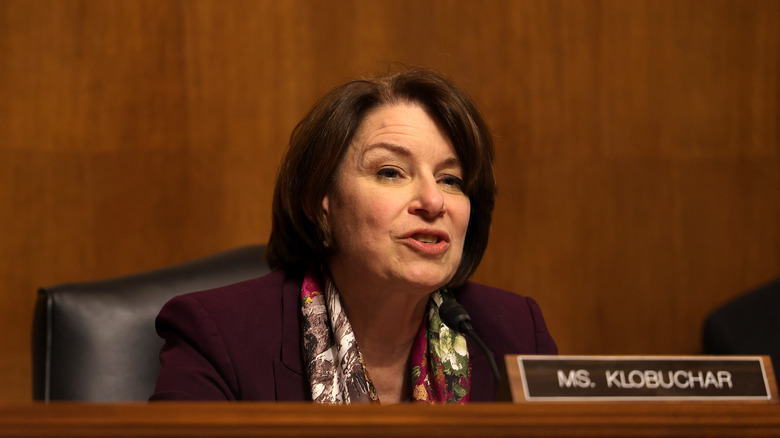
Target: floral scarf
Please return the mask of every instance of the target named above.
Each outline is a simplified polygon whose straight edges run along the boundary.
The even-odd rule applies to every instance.
[[[303,353],[313,401],[321,403],[357,403],[380,402],[362,360],[353,331],[341,304],[338,292],[334,284],[325,273],[316,268],[310,268],[304,279],[301,291],[301,305],[303,317]],[[469,400],[470,377],[471,367],[465,337],[461,334],[448,328],[440,319],[438,309],[443,301],[454,299],[449,291],[442,289],[432,293],[427,308],[427,316],[422,323],[412,348],[412,398],[416,401],[432,403],[463,403]]]

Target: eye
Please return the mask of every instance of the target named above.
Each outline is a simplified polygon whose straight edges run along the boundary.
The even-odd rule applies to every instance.
[[[401,175],[399,169],[391,167],[386,167],[378,170],[377,175],[380,179],[398,179]]]
[[[447,186],[461,190],[463,189],[463,183],[462,179],[452,175],[443,175],[439,181],[443,184]]]

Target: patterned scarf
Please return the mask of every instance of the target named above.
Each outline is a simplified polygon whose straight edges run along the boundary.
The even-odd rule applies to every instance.
[[[334,284],[325,273],[316,268],[310,268],[305,277],[301,291],[301,302],[303,318],[303,352],[313,401],[321,403],[357,403],[380,402],[362,360],[353,331],[340,301],[339,294]],[[412,366],[413,400],[431,403],[466,403],[469,398],[471,366],[464,336],[448,328],[439,318],[438,307],[444,301],[454,299],[449,291],[442,289],[431,294],[427,309],[427,318],[423,321],[412,348]]]

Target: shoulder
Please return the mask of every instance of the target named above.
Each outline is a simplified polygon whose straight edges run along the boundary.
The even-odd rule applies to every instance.
[[[540,308],[533,298],[516,294],[508,291],[472,282],[468,282],[462,286],[453,290],[454,296],[466,309],[471,317],[474,328],[489,344],[494,344],[495,348],[506,353],[525,354],[535,353],[546,354],[557,354],[557,348],[549,333]]]
[[[251,331],[262,329],[278,331],[282,323],[285,298],[285,291],[292,289],[286,285],[297,282],[295,278],[290,278],[284,271],[278,270],[264,276],[213,289],[180,295],[167,302],[158,316],[156,323],[159,332],[170,326],[184,328],[190,327],[193,332],[202,331],[210,327],[212,332],[253,335]],[[287,301],[297,299],[288,297]]]
[[[279,360],[285,338],[286,327],[297,327],[299,311],[297,304],[301,280],[282,271],[274,271],[266,276],[214,289],[177,296],[166,303],[156,319],[156,331],[166,342],[159,356],[162,364],[154,399],[233,400],[238,399],[273,400],[275,396],[274,363]],[[297,332],[293,330],[289,340],[297,345]]]
[[[518,304],[522,303],[530,298],[505,290],[473,282],[469,281],[462,286],[452,290],[459,301],[463,304],[467,302],[474,304],[478,307],[482,304],[489,304],[492,308],[494,303]]]
[[[540,312],[537,303],[531,298],[508,291],[472,282],[468,282],[462,286],[453,290],[455,297],[469,312],[472,318],[486,318],[499,321],[512,320],[520,316],[532,317],[535,312]]]
[[[237,310],[251,308],[251,304],[262,302],[266,306],[281,299],[283,295],[284,284],[287,278],[285,271],[278,270],[258,278],[203,291],[194,292],[178,296],[169,301],[169,304],[179,301],[197,302],[215,311],[222,309],[233,309]]]

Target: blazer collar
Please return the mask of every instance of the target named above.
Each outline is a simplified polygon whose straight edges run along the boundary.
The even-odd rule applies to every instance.
[[[487,358],[479,346],[467,337],[467,344],[471,364],[470,401],[493,401],[495,396],[495,381]]]
[[[301,323],[300,292],[302,284],[302,279],[287,275],[283,284],[282,311],[282,331],[281,362],[291,371],[299,375],[303,374],[303,362],[301,346],[301,336],[300,331]]]

